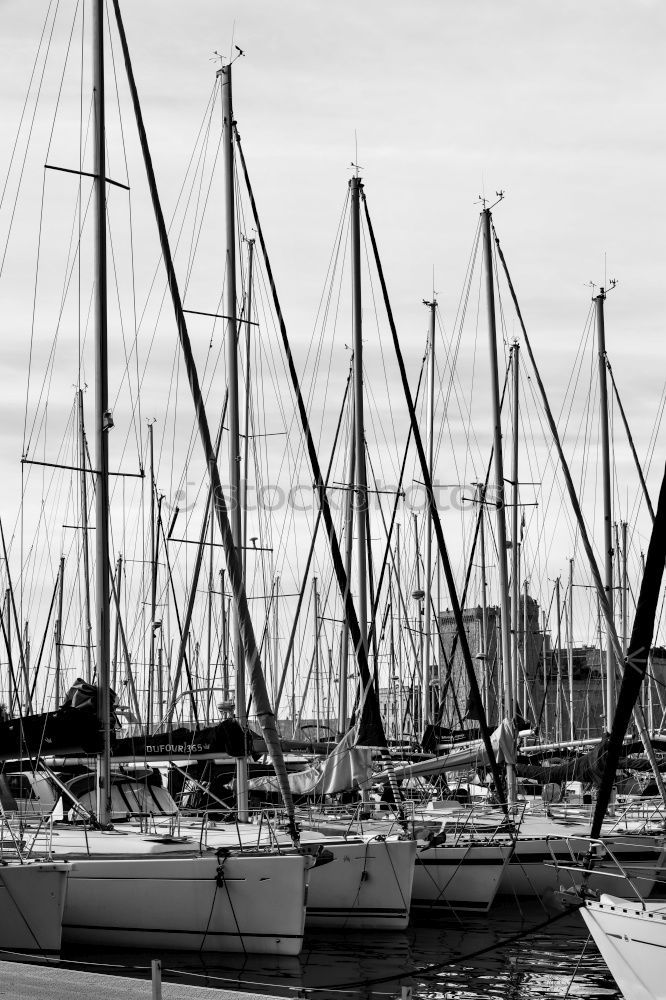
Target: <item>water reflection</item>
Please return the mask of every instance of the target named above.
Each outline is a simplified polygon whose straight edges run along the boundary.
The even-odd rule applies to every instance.
[[[62,956],[69,962],[99,963],[100,971],[148,978],[151,958],[162,958],[164,981],[221,989],[234,989],[283,997],[307,997],[311,1000],[341,1000],[345,997],[373,1000],[401,998],[401,986],[412,985],[414,997],[445,1000],[550,1000],[555,997],[594,999],[620,996],[578,914],[569,915],[549,926],[507,944],[507,939],[541,923],[548,915],[538,903],[521,903],[510,901],[497,903],[490,914],[432,923],[425,920],[402,933],[383,934],[358,931],[348,933],[319,931],[308,934],[302,954],[295,959],[258,956],[169,953],[78,952],[71,949]]]

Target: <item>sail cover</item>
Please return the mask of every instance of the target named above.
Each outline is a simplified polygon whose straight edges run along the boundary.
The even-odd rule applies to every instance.
[[[321,795],[345,791],[368,784],[373,780],[371,761],[372,752],[369,747],[359,746],[354,743],[354,731],[350,730],[340,741],[326,759],[313,763],[309,768],[288,774],[289,785],[293,794],[300,795],[314,794]],[[249,789],[257,791],[278,792],[279,788],[275,776],[267,775],[249,780]]]
[[[468,746],[445,755],[412,764],[398,765],[393,768],[396,779],[416,777],[428,777],[453,770],[459,770],[470,766],[474,767],[490,764],[483,740],[477,740]],[[511,725],[506,718],[490,736],[491,743],[498,763],[515,763],[514,737]],[[383,771],[373,777],[375,781],[388,781],[388,771]]]

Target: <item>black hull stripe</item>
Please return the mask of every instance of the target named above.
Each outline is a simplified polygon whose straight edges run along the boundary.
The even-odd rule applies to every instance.
[[[128,927],[120,927],[88,924],[84,925],[68,924],[63,924],[63,931],[78,931],[112,933],[153,934],[180,935],[194,937],[235,937],[240,940],[252,938],[283,939],[299,939],[303,935],[297,934],[232,931],[224,931],[204,930],[196,931],[180,929]]]
[[[438,909],[448,911],[463,909],[480,910],[484,911],[490,908],[492,902],[484,901],[456,900],[431,900],[413,899],[411,905],[411,909]]]
[[[365,916],[372,915],[392,917],[404,917],[407,913],[406,909],[370,907],[364,908],[359,907],[355,908],[342,907],[338,908],[330,907],[312,907],[308,906],[306,910],[306,921],[308,916],[334,915]]]

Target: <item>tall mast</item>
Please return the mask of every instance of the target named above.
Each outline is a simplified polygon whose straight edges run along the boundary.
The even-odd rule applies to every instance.
[[[345,500],[345,568],[348,590],[351,586],[352,559],[353,547],[354,503],[354,493],[353,489],[355,477],[356,457],[354,404],[352,396],[350,404],[350,428],[348,448],[349,456],[349,461],[347,482],[348,488]],[[342,626],[342,631],[340,653],[340,669],[338,715],[338,731],[341,735],[347,730],[348,705],[347,707],[348,691],[349,638],[349,627],[345,616]]]
[[[222,670],[223,700],[227,703],[230,694],[229,689],[228,646],[228,617],[226,612],[227,606],[227,598],[225,592],[225,572],[222,568],[219,572],[220,586],[221,616],[221,632],[220,651],[219,655],[222,661]]]
[[[518,447],[519,415],[519,345],[515,341],[512,347],[513,404],[512,421],[512,501],[511,518],[512,526],[511,559],[512,563],[511,584],[511,622],[512,656],[511,666],[512,676],[512,685],[517,704],[519,701],[519,664],[518,660],[519,642],[519,599],[520,545],[518,537],[519,524],[518,509],[518,471],[519,451]]]
[[[396,522],[396,563],[395,576],[399,600],[398,601],[398,661],[400,721],[399,725],[400,733],[397,739],[404,739],[405,734],[402,730],[405,722],[404,699],[404,687],[403,664],[402,648],[401,607],[400,599],[401,593],[401,561],[400,536],[401,526],[400,522]],[[405,621],[405,627],[409,623]]]
[[[274,641],[274,655],[273,659],[274,665],[274,678],[273,703],[277,704],[277,694],[279,682],[279,607],[280,585],[280,577],[277,575],[274,582],[274,607],[273,611]]]
[[[231,64],[218,69],[222,97],[223,117],[223,140],[226,228],[226,262],[227,368],[229,430],[230,521],[233,543],[242,561],[242,539],[240,473],[240,442],[239,419],[236,300],[236,249],[232,91]],[[234,603],[233,615],[234,631],[234,658],[236,670],[235,709],[238,722],[244,730],[247,724],[246,712],[245,663],[237,608]],[[236,763],[237,806],[239,819],[246,820],[248,813],[248,793],[246,760],[240,757]]]
[[[319,598],[317,586],[317,577],[315,576],[312,583],[313,589],[313,619],[314,641],[314,655],[315,707],[315,723],[316,741],[319,742],[320,738],[320,675],[318,631],[319,627]]]
[[[116,610],[114,633],[111,679],[111,688],[116,691],[117,679],[118,657],[118,651],[120,624],[120,615],[118,610]],[[120,599],[122,567],[122,556],[119,556],[116,564],[115,577],[115,585],[113,589]]]
[[[10,587],[5,590],[3,618],[5,622],[4,636],[6,644],[8,661],[7,667],[8,710],[11,718],[13,717],[14,709],[14,704],[16,704],[17,711],[21,711],[19,688],[15,683],[13,672],[12,655],[11,609],[10,604]]]
[[[546,618],[546,612],[542,610],[542,657],[543,679],[543,707],[544,729],[547,739],[549,732],[549,720],[547,696],[548,694],[548,678],[549,672],[548,668],[547,647]]]
[[[113,425],[108,405],[106,200],[104,59],[104,0],[93,0],[94,175],[95,227],[95,365],[96,543],[96,634],[97,660],[98,714],[102,730],[103,746],[99,769],[99,787],[98,820],[104,827],[110,820],[110,680],[109,531],[108,519],[109,499],[108,474],[108,431]]]
[[[242,556],[243,574],[246,578],[247,542],[247,499],[249,471],[248,467],[250,431],[250,405],[251,395],[250,391],[251,345],[252,300],[253,294],[253,264],[255,243],[254,239],[249,239],[248,244],[248,265],[246,311],[245,368],[245,401],[243,455],[243,502],[242,506],[243,518],[243,547]]]
[[[562,611],[560,595],[560,580],[559,576],[555,582],[555,590],[557,622],[557,688],[555,698],[555,716],[557,729],[556,738],[561,742],[564,737],[564,732],[562,726]]]
[[[611,621],[613,617],[613,553],[609,429],[606,369],[606,351],[604,313],[605,289],[601,288],[599,294],[594,298],[596,315],[600,401],[600,407],[602,466],[603,521],[604,533],[603,545],[604,555],[604,591],[607,599]],[[607,626],[606,649],[606,731],[611,731],[615,700],[614,691],[615,656],[609,631]]]
[[[214,545],[214,529],[215,519],[214,514],[210,510],[209,537],[210,548],[208,570],[207,607],[207,641],[206,674],[205,718],[207,726],[210,722],[210,713],[212,701],[212,659],[213,655],[212,634],[213,604]]]
[[[152,732],[155,676],[155,627],[157,595],[157,568],[155,503],[154,453],[153,438],[153,421],[148,425],[149,437],[150,493],[150,561],[151,583],[150,594],[151,600],[150,607],[151,621],[150,619],[149,658],[148,694],[146,709],[146,718],[149,732]]]
[[[629,641],[628,630],[628,574],[627,551],[627,533],[628,525],[626,521],[621,522],[622,538],[622,577],[621,600],[622,628],[622,639],[623,651],[626,656]]]
[[[425,643],[425,654],[422,661],[422,715],[421,724],[423,732],[432,719],[431,678],[431,589],[432,569],[432,520],[429,515],[426,520],[426,559],[424,589],[425,593],[425,610],[423,627]],[[430,330],[428,414],[428,462],[431,479],[433,475],[434,453],[434,409],[435,387],[435,324],[436,300],[424,303],[430,308]]]
[[[574,559],[570,557],[569,562],[568,626],[568,685],[570,728],[570,739],[573,741],[575,737],[574,724],[574,701],[573,678],[573,650],[574,646],[573,633],[573,577]]]
[[[396,686],[397,680],[395,656],[394,611],[393,578],[392,568],[389,564],[388,573],[388,586],[389,620],[390,629],[389,636],[389,694],[387,710],[387,716],[391,727],[389,731],[393,739],[397,739],[398,726],[397,715],[397,690]]]
[[[419,655],[417,674],[420,679],[422,696],[420,700],[423,704],[424,698],[423,691],[425,686],[424,681],[425,671],[423,607],[423,601],[424,593],[421,587],[420,570],[420,553],[418,531],[418,520],[416,512],[412,512],[413,521],[415,552],[415,571],[416,589],[412,595],[416,602],[417,614],[416,618],[419,641],[418,649]],[[418,703],[413,698],[414,726],[415,732],[417,731],[419,710]],[[426,724],[421,721],[421,733]]]
[[[353,318],[353,375],[354,397],[354,428],[356,461],[355,490],[357,498],[357,548],[358,613],[361,642],[367,658],[368,652],[367,567],[367,540],[365,512],[367,508],[367,487],[365,453],[363,386],[362,303],[360,241],[360,195],[363,187],[360,177],[356,175],[350,179],[351,199],[352,302]]]
[[[495,496],[500,596],[502,659],[503,671],[504,713],[510,721],[514,715],[511,669],[510,620],[509,607],[509,589],[506,554],[507,546],[505,517],[503,461],[498,367],[491,234],[491,214],[489,208],[482,211],[489,337],[493,419],[493,434],[495,478]],[[507,781],[509,801],[514,803],[516,798],[515,771],[513,765],[507,765]]]
[[[84,585],[85,617],[84,624],[85,628],[86,678],[87,683],[92,683],[91,645],[92,639],[92,632],[90,602],[90,580],[89,557],[87,483],[86,474],[86,449],[83,402],[83,390],[79,388],[78,393],[79,433],[80,494]]]
[[[480,651],[478,655],[482,671],[482,687],[485,712],[490,713],[489,692],[490,692],[489,679],[487,598],[486,577],[485,536],[485,487],[483,483],[477,483],[477,496],[480,507],[479,523],[480,539],[481,579],[481,606],[482,612],[480,633]]]
[[[62,640],[63,624],[62,620],[63,604],[64,569],[65,557],[61,555],[59,566],[58,589],[58,616],[56,621],[55,638],[55,655],[56,659],[55,676],[55,708],[59,709],[61,701],[61,679]]]
[[[531,646],[528,629],[528,583],[527,572],[525,568],[523,587],[524,587],[523,606],[523,673],[524,695],[523,705],[524,715],[526,713],[528,700],[532,706],[534,702],[531,691],[528,670],[528,653]],[[533,719],[536,724],[538,716],[535,710],[533,710]]]

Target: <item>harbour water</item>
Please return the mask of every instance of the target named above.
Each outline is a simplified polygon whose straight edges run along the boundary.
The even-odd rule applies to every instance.
[[[287,959],[264,956],[127,953],[65,950],[63,960],[66,967],[149,979],[151,959],[162,959],[164,982],[288,997],[306,997],[310,1000],[341,1000],[346,997],[373,1000],[401,998],[403,986],[411,986],[414,998],[469,1000],[549,1000],[554,997],[621,997],[578,913],[567,914],[544,926],[552,915],[538,901],[497,901],[489,915],[467,915],[434,924],[426,920],[413,924],[404,933],[381,934],[370,932],[309,932],[301,956]]]

